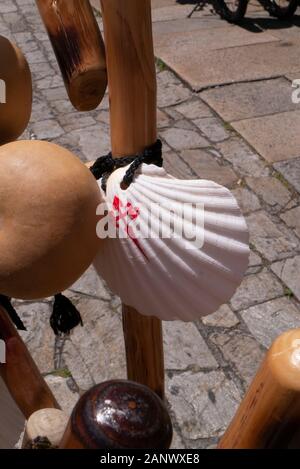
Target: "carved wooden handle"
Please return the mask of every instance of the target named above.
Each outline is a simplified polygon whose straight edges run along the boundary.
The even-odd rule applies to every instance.
[[[70,100],[76,109],[80,111],[88,111],[96,108],[100,103],[104,95],[107,85],[105,53],[103,40],[90,4],[88,0],[35,0],[46,28],[60,67]]]
[[[219,448],[234,449],[279,448],[287,448],[292,442],[300,428],[300,329],[286,332],[275,340],[248,391],[233,420],[219,444]]]

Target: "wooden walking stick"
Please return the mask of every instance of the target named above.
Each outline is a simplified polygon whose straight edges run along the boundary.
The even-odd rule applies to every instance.
[[[220,442],[219,448],[224,449],[286,448],[288,448],[299,431],[300,425],[300,328],[285,333],[275,340],[251,385],[234,418]]]
[[[111,113],[111,127],[112,153],[115,158],[123,156],[136,154],[155,142],[157,138],[156,119],[156,82],[152,32],[150,0],[101,0],[106,47]],[[132,308],[123,304],[123,320],[127,362],[128,378],[146,385],[163,398],[164,392],[164,369],[162,331],[162,325],[160,320],[156,318],[143,316]]]
[[[146,387],[130,381],[120,380],[103,383],[93,388],[85,394],[81,398],[75,407],[60,446],[63,449],[147,449],[168,449],[172,439],[172,424],[167,410],[163,402],[156,394]]]
[[[0,339],[5,342],[6,350],[6,363],[0,365],[0,374],[9,391],[25,418],[29,418],[35,411],[45,408],[59,408],[57,401],[40,373],[28,350],[4,309],[0,305]]]
[[[100,103],[104,95],[107,85],[107,81],[105,55],[104,43],[90,4],[88,0],[36,0],[37,5],[46,28],[60,67],[70,100],[76,109],[80,111],[88,111],[96,108]]]

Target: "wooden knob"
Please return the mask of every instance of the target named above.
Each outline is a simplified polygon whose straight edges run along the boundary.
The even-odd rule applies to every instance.
[[[116,380],[103,383],[93,388],[81,397],[74,410],[61,444],[61,448],[116,449],[136,448],[150,449],[148,448],[163,449],[169,448],[172,438],[172,424],[167,410],[161,399],[153,392],[145,386],[130,381]]]
[[[42,409],[31,415],[27,422],[22,447],[29,449],[33,448],[42,449],[45,447],[45,441],[48,441],[48,445],[52,448],[58,447],[60,443],[68,422],[68,417],[62,410],[51,408],[49,409]]]
[[[298,438],[298,448],[299,446],[300,412],[300,329],[296,329],[287,332],[278,337],[272,345],[254,379],[234,418],[220,442],[218,448],[227,449],[287,448],[293,445]]]
[[[71,103],[78,111],[89,111],[95,109],[100,103],[106,91],[107,81],[105,50],[104,43],[89,0],[35,0],[46,28],[58,62]]]

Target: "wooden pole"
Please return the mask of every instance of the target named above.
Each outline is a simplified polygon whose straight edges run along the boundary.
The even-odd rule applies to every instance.
[[[6,363],[0,365],[0,374],[10,393],[25,418],[29,418],[35,411],[45,408],[59,408],[57,401],[40,373],[27,348],[9,318],[5,310],[0,305],[0,340],[5,341],[6,353]]]
[[[70,100],[76,109],[80,111],[89,111],[96,108],[100,103],[104,95],[107,85],[105,53],[103,40],[90,4],[88,0],[35,0],[47,31],[59,64]]]
[[[300,329],[286,332],[275,340],[251,385],[233,420],[219,444],[220,449],[248,449],[271,448],[288,448],[299,431],[300,425]]]
[[[60,446],[63,449],[168,449],[172,439],[172,424],[167,410],[163,402],[156,394],[146,387],[129,381],[119,380],[117,381],[109,381],[96,386],[83,395],[75,407]]]
[[[109,88],[111,111],[111,128],[112,150],[113,156],[117,157],[135,154],[155,142],[157,138],[156,119],[156,80],[152,33],[151,12],[150,0],[101,0],[106,48]],[[123,310],[124,335],[126,349],[128,378],[146,385],[156,392],[160,397],[164,397],[164,368],[162,334],[162,325],[159,319],[143,316],[132,308],[124,305]]]

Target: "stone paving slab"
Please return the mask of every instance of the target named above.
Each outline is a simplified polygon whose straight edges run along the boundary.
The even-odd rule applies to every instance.
[[[235,122],[232,125],[268,162],[277,162],[296,158],[300,156],[300,134],[298,131],[300,124],[300,110],[281,113]]]
[[[207,29],[203,30],[200,28],[189,31],[161,32],[154,36],[154,46],[156,54],[163,59],[173,54],[173,61],[179,60],[183,57],[186,57],[186,60],[191,60],[192,55],[196,55],[210,51],[241,46],[278,41],[278,39],[266,32],[256,35],[241,28],[234,28],[231,26],[227,27],[224,21],[224,28],[213,28],[208,34]]]
[[[290,258],[283,261],[278,262],[272,265],[272,269],[277,275],[285,284],[288,288],[287,293],[291,295],[293,294],[300,301],[300,283],[299,279],[300,263],[300,256],[296,256]]]
[[[155,43],[158,44],[166,42],[166,38],[172,39],[173,36],[176,40],[177,32],[182,39],[182,33],[195,31],[204,32],[208,33],[208,29],[213,31],[217,28],[224,29],[225,25],[227,30],[233,29],[233,26],[220,21],[218,17],[212,16],[200,17],[185,18],[183,17],[179,19],[171,21],[158,21],[153,23],[153,34]]]
[[[279,171],[288,182],[300,193],[300,157],[289,161],[281,162],[274,165],[275,169]]]
[[[281,41],[276,41],[272,42],[268,42],[263,45],[259,44],[237,47],[230,47],[217,50],[199,50],[197,44],[187,50],[177,49],[166,53],[160,54],[157,48],[156,52],[165,63],[171,68],[187,83],[195,90],[200,90],[204,88],[220,85],[228,84],[234,82],[247,81],[270,78],[281,76],[288,72],[293,72],[299,70],[299,53],[300,39],[285,47],[282,46]]]
[[[292,92],[291,84],[284,78],[266,80],[243,83],[237,83],[218,88],[207,90],[201,93],[201,98],[206,102],[226,121],[230,122],[278,113],[297,109],[298,105],[293,103],[291,98]]]
[[[257,340],[261,344],[265,347],[270,347],[271,343],[282,333],[290,329],[296,328],[300,328],[300,321],[299,308],[287,297],[281,297],[249,308],[240,312],[242,317],[250,331]]]

